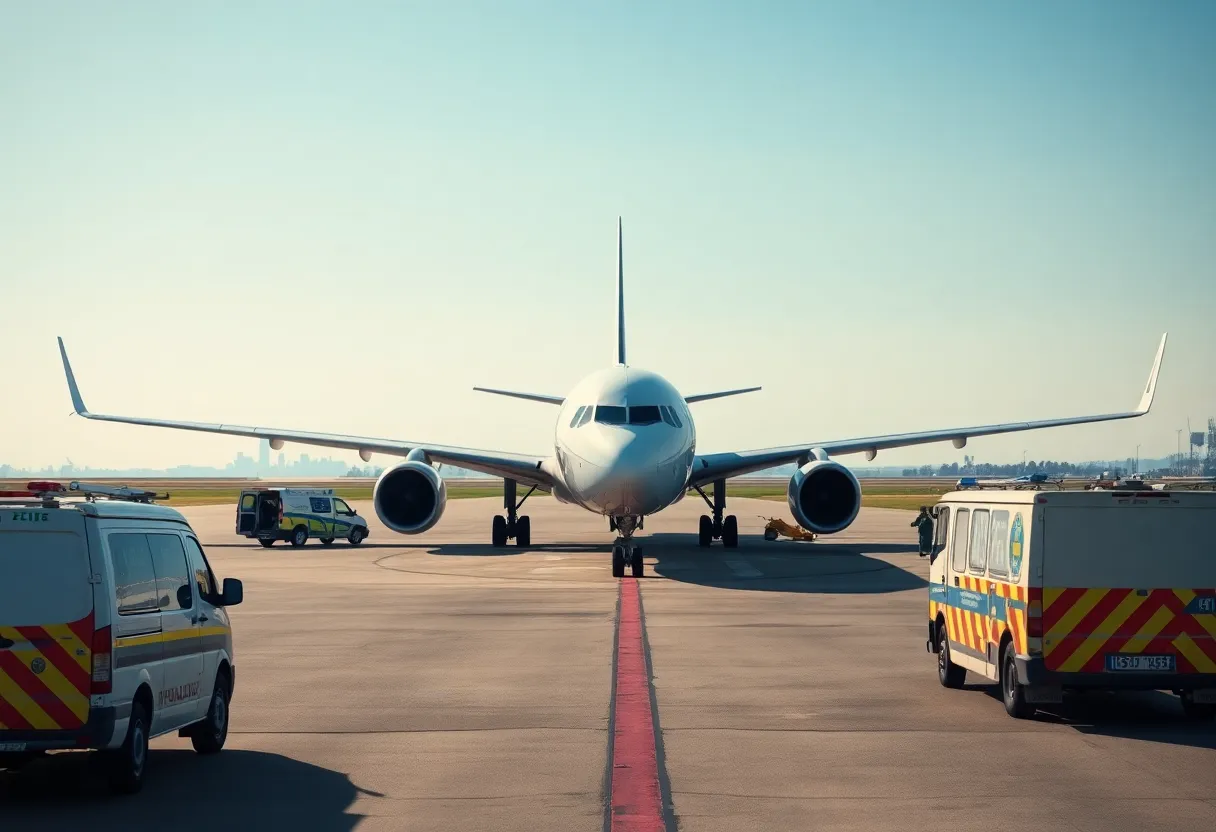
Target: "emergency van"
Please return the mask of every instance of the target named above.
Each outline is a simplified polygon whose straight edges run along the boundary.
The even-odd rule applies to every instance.
[[[1210,545],[1216,522],[1216,492],[1149,489],[1138,485],[1129,490],[1029,490],[1022,487],[959,490],[945,495],[939,501],[930,570],[927,650],[937,655],[939,682],[947,688],[960,688],[968,671],[999,684],[1007,713],[1018,718],[1030,717],[1038,704],[1057,703],[1070,690],[1169,690],[1179,696],[1185,714],[1199,719],[1216,716],[1216,550]]]
[[[332,488],[272,488],[247,489],[241,493],[237,511],[237,533],[249,538],[255,538],[265,547],[270,548],[277,540],[287,540],[294,546],[303,546],[310,537],[317,537],[323,545],[330,545],[338,538],[344,538],[350,545],[358,545],[369,536],[368,523],[344,500],[335,494]]]
[[[228,608],[243,601],[242,582],[226,577],[221,587],[194,532],[179,511],[150,503],[153,495],[120,487],[34,482],[27,491],[0,493],[0,768],[15,768],[50,750],[100,749],[112,787],[121,792],[139,791],[145,777],[149,739],[172,732],[190,738],[197,753],[220,752],[226,741],[236,673]]]

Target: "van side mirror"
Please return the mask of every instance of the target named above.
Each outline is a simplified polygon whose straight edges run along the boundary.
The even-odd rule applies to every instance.
[[[224,578],[222,591],[218,606],[226,607],[240,604],[243,600],[243,584],[239,579],[231,578]]]

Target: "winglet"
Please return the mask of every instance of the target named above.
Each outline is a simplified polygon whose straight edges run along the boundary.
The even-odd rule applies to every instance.
[[[73,372],[68,359],[62,338],[58,337],[58,343],[69,389],[73,404],[76,413],[83,416],[87,416],[88,412],[82,398]]]
[[[1149,378],[1136,412],[1142,414],[1149,412],[1154,398],[1158,378],[1166,345],[1168,333],[1163,333]]]
[[[623,293],[623,237],[621,217],[618,216],[618,264],[617,305],[618,309],[617,324],[617,364],[626,365],[624,300]]]

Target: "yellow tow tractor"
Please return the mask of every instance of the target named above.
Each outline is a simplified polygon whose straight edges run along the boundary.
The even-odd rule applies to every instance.
[[[814,534],[795,525],[790,524],[779,518],[766,518],[761,516],[766,522],[763,536],[766,541],[777,541],[781,535],[796,541],[812,541],[816,538]]]

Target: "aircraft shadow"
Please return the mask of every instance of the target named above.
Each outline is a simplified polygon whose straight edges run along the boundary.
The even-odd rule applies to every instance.
[[[1062,704],[1042,705],[1032,719],[1039,722],[1068,726],[1083,734],[1135,740],[1216,750],[1216,721],[1202,721],[1190,719],[1183,714],[1178,697],[1163,691],[1093,691],[1068,693]],[[999,703],[1001,699],[1000,689],[993,684],[979,685],[967,684],[966,689],[982,690]]]
[[[72,830],[128,830],[140,826],[132,812],[154,825],[243,830],[306,829],[327,832],[351,832],[364,816],[347,812],[359,794],[380,795],[357,788],[345,774],[276,754],[255,751],[230,749],[207,759],[187,750],[153,750],[149,754],[147,779],[139,796],[126,799],[110,794],[97,753],[56,754],[35,761],[16,772],[0,772],[0,815],[5,829]]]
[[[899,592],[927,587],[927,581],[910,571],[872,555],[916,555],[916,545],[898,544],[810,543],[770,542],[757,535],[740,536],[738,549],[723,549],[717,542],[709,549],[699,548],[693,535],[660,533],[647,536],[641,540],[646,557],[658,559],[652,570],[655,576],[677,581],[718,588],[768,591],[837,594],[866,594]]]

